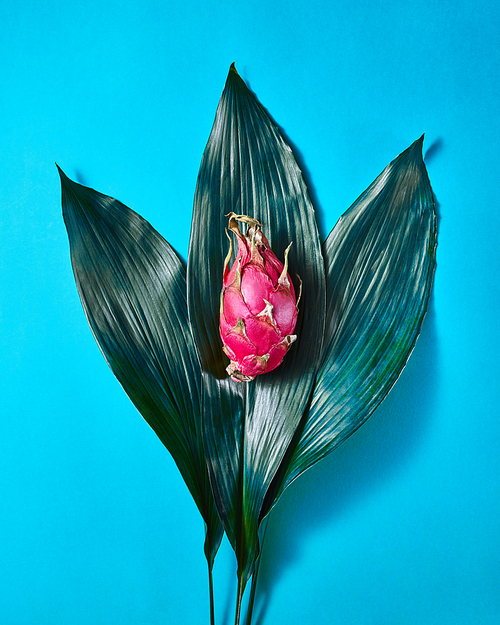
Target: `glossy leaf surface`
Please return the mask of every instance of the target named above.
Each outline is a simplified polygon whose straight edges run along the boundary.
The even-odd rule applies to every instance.
[[[208,377],[204,419],[205,444],[219,512],[238,558],[240,575],[246,578],[250,575],[258,549],[258,522],[265,494],[280,464],[305,409],[319,364],[323,338],[325,295],[324,263],[313,209],[300,171],[291,150],[278,128],[232,67],[218,108],[214,125],[202,160],[195,198],[188,266],[188,302],[190,319],[203,367]],[[288,243],[293,242],[289,257],[289,272],[300,276],[305,285],[295,332],[299,337],[276,370],[258,377],[244,388],[228,379],[224,369],[228,361],[223,355],[218,326],[219,306],[224,259],[229,248],[224,231],[227,222],[225,215],[231,212],[248,215],[260,221],[275,254],[282,260]],[[221,410],[222,405],[238,406],[239,413],[224,419]]]
[[[201,433],[201,373],[189,328],[187,315],[185,270],[178,256],[167,242],[141,217],[118,201],[71,181],[61,172],[63,213],[70,241],[71,257],[77,288],[92,332],[108,364],[136,407],[172,455],[205,521],[207,532],[205,550],[210,567],[222,537],[222,528],[216,512],[207,472]]]
[[[322,247],[327,269],[327,323],[325,333],[325,351],[309,411],[304,419],[294,448],[290,450],[286,465],[281,467],[281,483],[275,486],[280,493],[292,480],[338,446],[366,421],[396,382],[414,347],[426,312],[434,275],[437,238],[434,198],[422,156],[422,137],[386,167],[380,175],[340,219]]]

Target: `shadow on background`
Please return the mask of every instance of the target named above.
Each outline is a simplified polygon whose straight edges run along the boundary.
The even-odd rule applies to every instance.
[[[343,445],[304,474],[288,488],[276,508],[271,513],[264,545],[254,612],[254,625],[262,625],[273,588],[283,571],[301,558],[301,547],[313,533],[326,525],[330,525],[351,507],[359,504],[366,494],[391,479],[416,453],[431,420],[438,386],[439,358],[434,302],[432,297],[419,339],[407,365],[396,384],[385,400],[368,421]]]
[[[443,148],[443,141],[440,137],[432,143],[426,151],[424,157],[424,161],[428,163],[432,161]]]
[[[75,178],[78,183],[84,186],[88,186],[85,175],[84,175],[80,169],[75,169]]]

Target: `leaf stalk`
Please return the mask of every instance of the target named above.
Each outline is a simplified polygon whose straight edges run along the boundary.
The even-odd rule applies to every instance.
[[[239,573],[238,578],[237,599],[236,610],[235,621],[235,625],[239,625],[240,623],[241,606],[244,589],[243,579],[243,575]]]
[[[212,567],[209,562],[208,568],[209,582],[209,587],[210,609],[210,624],[215,625],[215,614],[214,599],[214,595],[213,576]]]

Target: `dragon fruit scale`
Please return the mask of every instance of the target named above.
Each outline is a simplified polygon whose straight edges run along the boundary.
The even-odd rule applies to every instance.
[[[223,282],[220,304],[220,332],[224,351],[231,361],[226,371],[237,382],[251,381],[257,376],[271,371],[280,365],[286,353],[297,337],[292,334],[297,320],[298,304],[293,285],[287,272],[289,245],[284,254],[284,264],[279,261],[261,230],[261,224],[251,217],[230,213],[228,227],[237,236],[238,252],[231,269],[229,265],[233,247],[230,235],[230,248],[224,263]],[[247,224],[246,234],[240,231],[238,221]]]

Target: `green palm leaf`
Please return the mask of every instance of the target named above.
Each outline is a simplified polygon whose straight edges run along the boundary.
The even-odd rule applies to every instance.
[[[71,181],[61,170],[63,214],[69,237],[73,269],[78,290],[86,316],[95,338],[108,364],[136,407],[172,455],[206,523],[205,551],[210,570],[222,536],[222,528],[216,512],[207,472],[201,432],[201,374],[188,323],[187,315],[185,270],[175,251],[144,219],[118,201]]]
[[[324,354],[311,404],[266,501],[264,513],[268,512],[283,490],[299,475],[337,447],[366,421],[396,382],[414,347],[426,312],[434,275],[437,237],[435,209],[433,195],[422,156],[422,137],[388,165],[380,175],[341,218],[324,243],[323,249],[327,270],[327,319]]]
[[[302,176],[290,148],[277,127],[232,66],[218,108],[214,125],[202,160],[195,198],[188,266],[188,307],[193,333],[205,373],[204,435],[211,479],[220,516],[238,557],[238,573],[244,584],[251,573],[258,553],[259,517],[266,492],[284,456],[307,405],[320,360],[323,338],[325,299],[324,263],[313,210]],[[296,329],[297,341],[278,368],[243,387],[227,379],[218,326],[223,261],[227,253],[227,240],[224,235],[225,217],[231,211],[253,217],[261,223],[276,255],[282,258],[286,247],[293,242],[289,258],[290,271],[299,275],[305,285]],[[231,406],[233,418],[224,417],[223,406]]]

